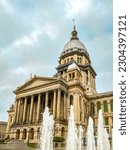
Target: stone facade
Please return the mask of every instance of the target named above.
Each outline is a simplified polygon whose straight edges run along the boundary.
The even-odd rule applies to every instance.
[[[6,136],[7,122],[1,121],[0,122],[0,141],[3,141],[4,140]]]
[[[35,143],[39,141],[42,113],[48,105],[49,111],[53,115],[55,122],[55,127],[54,137],[66,137],[67,133],[68,121],[70,110],[70,105],[74,105],[74,114],[76,126],[82,125],[84,132],[84,138],[87,128],[88,117],[90,116],[94,119],[95,137],[97,134],[97,125],[98,113],[99,109],[103,109],[104,123],[111,138],[111,130],[113,127],[113,92],[97,93],[96,88],[95,81],[96,77],[96,73],[91,65],[91,61],[88,53],[86,48],[83,43],[79,40],[77,36],[77,32],[74,25],[74,30],[71,32],[72,36],[70,40],[64,47],[60,57],[56,75],[50,78],[37,76],[32,77],[25,83],[14,91],[16,95],[15,104],[12,105],[8,111],[8,121],[7,134],[11,140],[12,138],[19,139],[24,139],[25,142],[33,142]]]

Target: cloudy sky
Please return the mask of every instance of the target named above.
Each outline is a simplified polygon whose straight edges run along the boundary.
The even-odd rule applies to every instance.
[[[48,0],[0,0],[0,120],[7,120],[7,109],[15,99],[15,95],[11,92],[21,85],[30,78],[30,74],[35,74],[41,76],[53,76],[56,72],[55,68],[58,64],[58,60],[61,53],[65,44],[69,41],[71,32],[73,28],[73,24],[72,19],[76,20],[75,24],[78,32],[78,36],[80,40],[84,43],[90,55],[91,60],[94,68],[97,74],[97,81],[96,83],[98,92],[112,91],[112,0],[67,0],[63,1],[59,0],[54,0],[49,2]]]

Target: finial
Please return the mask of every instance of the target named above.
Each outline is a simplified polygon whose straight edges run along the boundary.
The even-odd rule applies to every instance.
[[[79,40],[77,36],[78,32],[77,34],[75,23],[75,19],[72,19],[74,27],[72,28],[74,29],[71,33],[72,36],[70,40],[76,40],[74,39]]]
[[[73,23],[73,27],[74,25],[73,29],[76,30],[75,21],[75,19],[72,19]]]

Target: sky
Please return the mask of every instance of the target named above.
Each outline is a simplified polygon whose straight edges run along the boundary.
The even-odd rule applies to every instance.
[[[45,76],[49,77],[53,76],[56,72],[56,68],[58,64],[59,57],[65,45],[70,39],[73,28],[73,19],[75,19],[76,30],[77,30],[79,39],[83,42],[86,47],[91,59],[92,65],[95,70],[97,74],[96,80],[97,92],[103,92],[112,91],[113,66],[112,61],[112,54],[113,56],[112,47],[113,41],[112,37],[113,33],[112,18],[113,11],[112,0],[67,0],[63,1],[59,0],[50,1],[46,0],[0,0],[0,121],[7,121],[8,117],[7,111],[10,105],[14,102],[15,98],[13,91],[19,86],[25,83],[30,77],[30,75]]]

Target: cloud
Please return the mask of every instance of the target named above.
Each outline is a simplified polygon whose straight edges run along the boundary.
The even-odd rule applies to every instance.
[[[66,0],[65,2],[65,6],[66,16],[70,18],[74,15],[75,17],[79,12],[80,14],[87,11],[84,10],[88,10],[90,6],[90,1],[82,0]]]
[[[13,12],[13,8],[9,2],[7,1],[9,0],[1,0],[0,3],[0,10],[6,13],[12,14],[11,13]]]
[[[0,70],[0,103],[2,108],[1,113],[4,117],[0,116],[0,120],[2,119],[7,120],[7,115],[6,111],[11,104],[14,100],[15,96],[12,91],[29,79],[31,73],[41,76],[53,76],[56,72],[55,68],[58,64],[58,59],[62,51],[65,44],[70,40],[71,34],[73,27],[72,19],[76,19],[76,28],[78,32],[78,36],[81,41],[85,44],[90,55],[92,65],[97,73],[97,87],[98,91],[106,91],[112,89],[112,24],[112,0],[99,0],[101,1],[93,0],[88,1],[84,0],[68,0],[64,1],[58,0],[52,1],[51,3],[47,0],[43,1],[29,0],[15,0],[11,1],[7,0],[1,0],[0,3]]]

